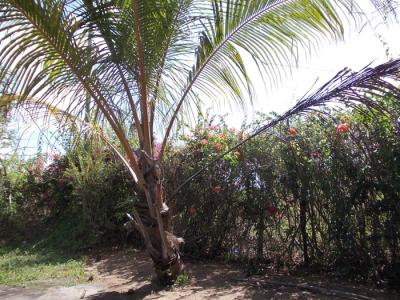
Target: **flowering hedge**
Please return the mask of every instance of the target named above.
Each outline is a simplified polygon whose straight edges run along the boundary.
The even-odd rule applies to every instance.
[[[385,104],[395,115],[391,117],[369,110],[343,113],[330,112],[331,118],[324,113],[312,113],[303,117],[292,119],[289,124],[281,124],[273,130],[257,137],[211,166],[185,186],[170,202],[176,212],[175,228],[186,240],[184,251],[193,255],[212,257],[220,255],[234,259],[245,257],[262,261],[274,261],[278,264],[314,264],[330,270],[340,270],[341,274],[373,279],[377,282],[398,282],[391,273],[400,272],[399,254],[400,218],[400,127],[397,120],[400,110],[397,103],[387,100]],[[185,146],[176,149],[166,168],[169,186],[172,190],[216,155],[241,140],[246,131],[229,129],[223,124],[203,119],[189,134],[182,137]],[[247,131],[258,125],[252,124]]]
[[[194,178],[172,197],[173,192],[189,177],[216,157],[243,139],[256,127],[267,120],[269,116],[263,116],[256,122],[240,129],[230,128],[221,120],[202,118],[193,128],[185,129],[185,134],[167,149],[166,163],[164,167],[166,198],[173,214],[172,222],[175,231],[186,239],[182,251],[187,255],[211,257],[223,256],[228,259],[239,260],[245,259],[253,272],[263,271],[269,261],[278,267],[302,264],[318,266],[327,271],[335,271],[339,275],[357,276],[394,287],[399,286],[400,186],[400,109],[398,101],[387,99],[383,104],[392,116],[373,110],[313,113],[292,119],[286,124],[280,124],[272,130],[253,139],[223,157]],[[130,211],[135,198],[131,188],[129,176],[104,145],[94,143],[69,152],[63,156],[41,157],[21,164],[19,181],[5,190],[13,196],[13,214],[21,222],[36,221],[43,224],[54,223],[67,216],[81,225],[80,240],[95,242],[117,236],[124,237],[125,214]],[[0,208],[2,214],[8,211],[8,198],[3,197]],[[156,145],[153,158],[158,159],[160,146]],[[93,239],[81,238],[89,234]]]

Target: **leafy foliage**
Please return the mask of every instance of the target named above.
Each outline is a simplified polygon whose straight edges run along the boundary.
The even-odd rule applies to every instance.
[[[370,279],[379,284],[398,288],[399,284],[391,273],[398,274],[398,240],[400,224],[398,219],[399,175],[399,134],[397,120],[400,109],[398,101],[394,98],[387,98],[381,105],[395,114],[391,117],[373,110],[315,113],[292,119],[289,125],[281,125],[252,139],[238,149],[238,159],[233,161],[228,158],[208,167],[207,171],[198,175],[171,200],[171,206],[176,208],[177,213],[175,229],[185,237],[184,251],[191,255],[211,257],[223,255],[231,260],[246,260],[253,273],[265,269],[271,261],[278,267],[308,264],[343,277],[349,276],[361,280]],[[175,186],[211,157],[214,147],[219,141],[213,139],[213,128],[220,126],[220,131],[229,131],[222,125],[210,124],[209,129],[193,130],[193,136],[171,161],[176,167],[169,167],[171,186]],[[230,134],[229,139],[239,141],[244,135],[243,131]],[[209,151],[204,157],[195,150]],[[346,124],[347,130],[337,130]],[[263,124],[266,116],[261,116]]]
[[[194,257],[224,257],[229,261],[239,261],[246,264],[248,274],[263,273],[269,268],[293,268],[300,265],[306,265],[343,277],[351,277],[358,280],[372,280],[380,285],[398,288],[399,254],[399,208],[400,186],[399,103],[396,98],[387,97],[379,102],[379,109],[361,108],[345,111],[332,108],[298,117],[256,136],[216,163],[207,166],[207,172],[202,172],[176,194],[176,189],[185,178],[246,137],[251,129],[276,117],[260,115],[258,121],[239,130],[227,127],[222,118],[201,117],[195,126],[167,151],[164,183],[167,188],[168,204],[173,214],[173,229],[185,237],[183,252]],[[92,243],[118,238],[123,241],[127,238],[122,225],[134,199],[129,181],[122,167],[101,143],[93,142],[76,148],[66,155],[41,166],[37,160],[26,164],[26,172],[16,168],[20,175],[10,191],[16,202],[9,220],[17,220],[32,229],[33,215],[40,224],[53,224],[54,230],[39,246],[64,245],[67,249],[69,242],[83,240]],[[2,209],[2,214],[7,215],[8,209]],[[75,249],[81,249],[80,245],[71,245]],[[6,206],[7,197],[0,202]],[[391,113],[383,114],[381,108]]]
[[[76,146],[74,150],[63,156],[57,154],[42,156],[27,162],[22,162],[15,159],[7,159],[8,171],[6,176],[2,175],[2,183],[8,183],[3,192],[0,203],[1,224],[2,232],[10,232],[14,233],[1,238],[31,241],[46,238],[40,243],[50,248],[63,245],[66,251],[75,251],[79,249],[89,247],[95,243],[104,241],[108,238],[123,239],[126,234],[122,225],[125,221],[125,215],[129,210],[135,198],[125,171],[109,152],[104,152],[103,146],[97,143],[86,145]]]

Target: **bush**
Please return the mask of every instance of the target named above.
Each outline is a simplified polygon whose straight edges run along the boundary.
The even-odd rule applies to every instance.
[[[185,238],[183,250],[187,256],[212,258],[221,257],[246,264],[248,273],[264,273],[268,264],[273,263],[276,268],[302,266],[334,273],[338,276],[364,280],[369,279],[395,288],[398,284],[391,274],[399,273],[400,199],[400,106],[394,99],[387,99],[381,104],[392,112],[391,116],[372,110],[314,113],[291,119],[289,124],[281,124],[272,130],[253,139],[209,166],[175,195],[171,194],[181,183],[224,151],[245,138],[248,131],[269,119],[270,116],[260,115],[260,120],[240,130],[229,129],[223,121],[206,117],[200,120],[190,132],[168,150],[166,163],[164,167],[166,194],[171,211],[174,231]],[[42,157],[26,162],[10,161],[0,187],[3,196],[0,202],[1,225],[15,229],[23,226],[30,234],[34,224],[53,229],[47,232],[47,244],[61,244],[73,241],[84,241],[86,246],[113,239],[121,240],[126,238],[124,226],[125,214],[131,210],[135,200],[129,175],[106,147],[99,142],[87,142],[83,145],[79,145],[63,156],[49,161]],[[12,206],[7,200],[8,195],[12,195]],[[74,243],[73,250],[82,247]]]

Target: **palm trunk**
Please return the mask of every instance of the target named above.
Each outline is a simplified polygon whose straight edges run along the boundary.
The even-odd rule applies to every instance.
[[[179,275],[183,273],[184,267],[179,251],[179,246],[184,240],[176,237],[171,231],[170,220],[170,213],[168,207],[163,202],[162,173],[158,163],[142,155],[139,165],[146,184],[147,191],[138,191],[138,201],[135,205],[136,210],[142,223],[149,240],[146,244],[146,248],[154,264],[155,271],[160,282],[164,284],[170,284],[174,282]]]

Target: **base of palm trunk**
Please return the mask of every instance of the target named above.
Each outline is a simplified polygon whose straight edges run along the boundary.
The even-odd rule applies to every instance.
[[[157,280],[163,285],[171,285],[175,282],[179,275],[183,274],[185,270],[184,265],[179,254],[176,254],[169,258],[165,260],[151,258],[153,259],[155,271],[157,276]]]
[[[138,154],[139,158],[139,166],[146,184],[147,193],[141,190],[137,194],[138,201],[134,205],[143,226],[142,230],[148,238],[146,247],[154,263],[154,266],[159,282],[165,285],[173,284],[179,275],[183,273],[184,269],[184,265],[179,254],[180,245],[184,240],[176,237],[170,230],[170,212],[168,207],[163,200],[163,196],[162,175],[161,166],[142,151]]]

